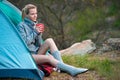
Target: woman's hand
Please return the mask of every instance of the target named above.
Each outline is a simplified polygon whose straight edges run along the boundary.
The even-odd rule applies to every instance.
[[[36,28],[35,26],[36,30],[40,33],[43,33],[44,31],[44,24],[40,23],[36,24]]]

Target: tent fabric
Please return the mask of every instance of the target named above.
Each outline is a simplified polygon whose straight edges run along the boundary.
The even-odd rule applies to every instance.
[[[26,45],[20,36],[15,26],[21,21],[20,15],[21,17],[21,12],[16,7],[6,0],[0,0],[0,78],[4,78],[8,77],[13,78],[25,78],[38,80],[42,80],[44,76],[44,74],[41,70],[40,71],[37,67],[30,53],[29,52],[27,47],[26,46]]]
[[[15,26],[22,20],[21,13],[21,11],[13,5],[7,1],[5,0],[0,1],[3,3],[0,3],[0,8],[4,13],[4,14],[8,16]]]

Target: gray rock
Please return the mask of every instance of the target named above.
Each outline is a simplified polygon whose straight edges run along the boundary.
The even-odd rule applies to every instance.
[[[83,55],[93,52],[96,48],[95,44],[90,40],[84,40],[84,41],[73,44],[72,46],[66,49],[62,50],[61,51],[62,55],[74,55],[78,54]]]

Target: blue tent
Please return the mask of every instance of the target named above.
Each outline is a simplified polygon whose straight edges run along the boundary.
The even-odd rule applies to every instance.
[[[26,46],[26,45],[19,34],[15,26],[21,21],[21,12],[16,7],[6,0],[0,0],[0,78],[5,78],[9,77],[10,78],[24,78],[38,80],[42,80],[44,76],[44,74],[41,70],[40,71],[37,67],[33,59]]]

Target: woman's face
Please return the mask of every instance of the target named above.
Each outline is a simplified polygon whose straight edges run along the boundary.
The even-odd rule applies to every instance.
[[[35,8],[31,8],[33,9],[29,9],[29,12],[27,16],[30,20],[35,21],[37,20],[37,9]]]

